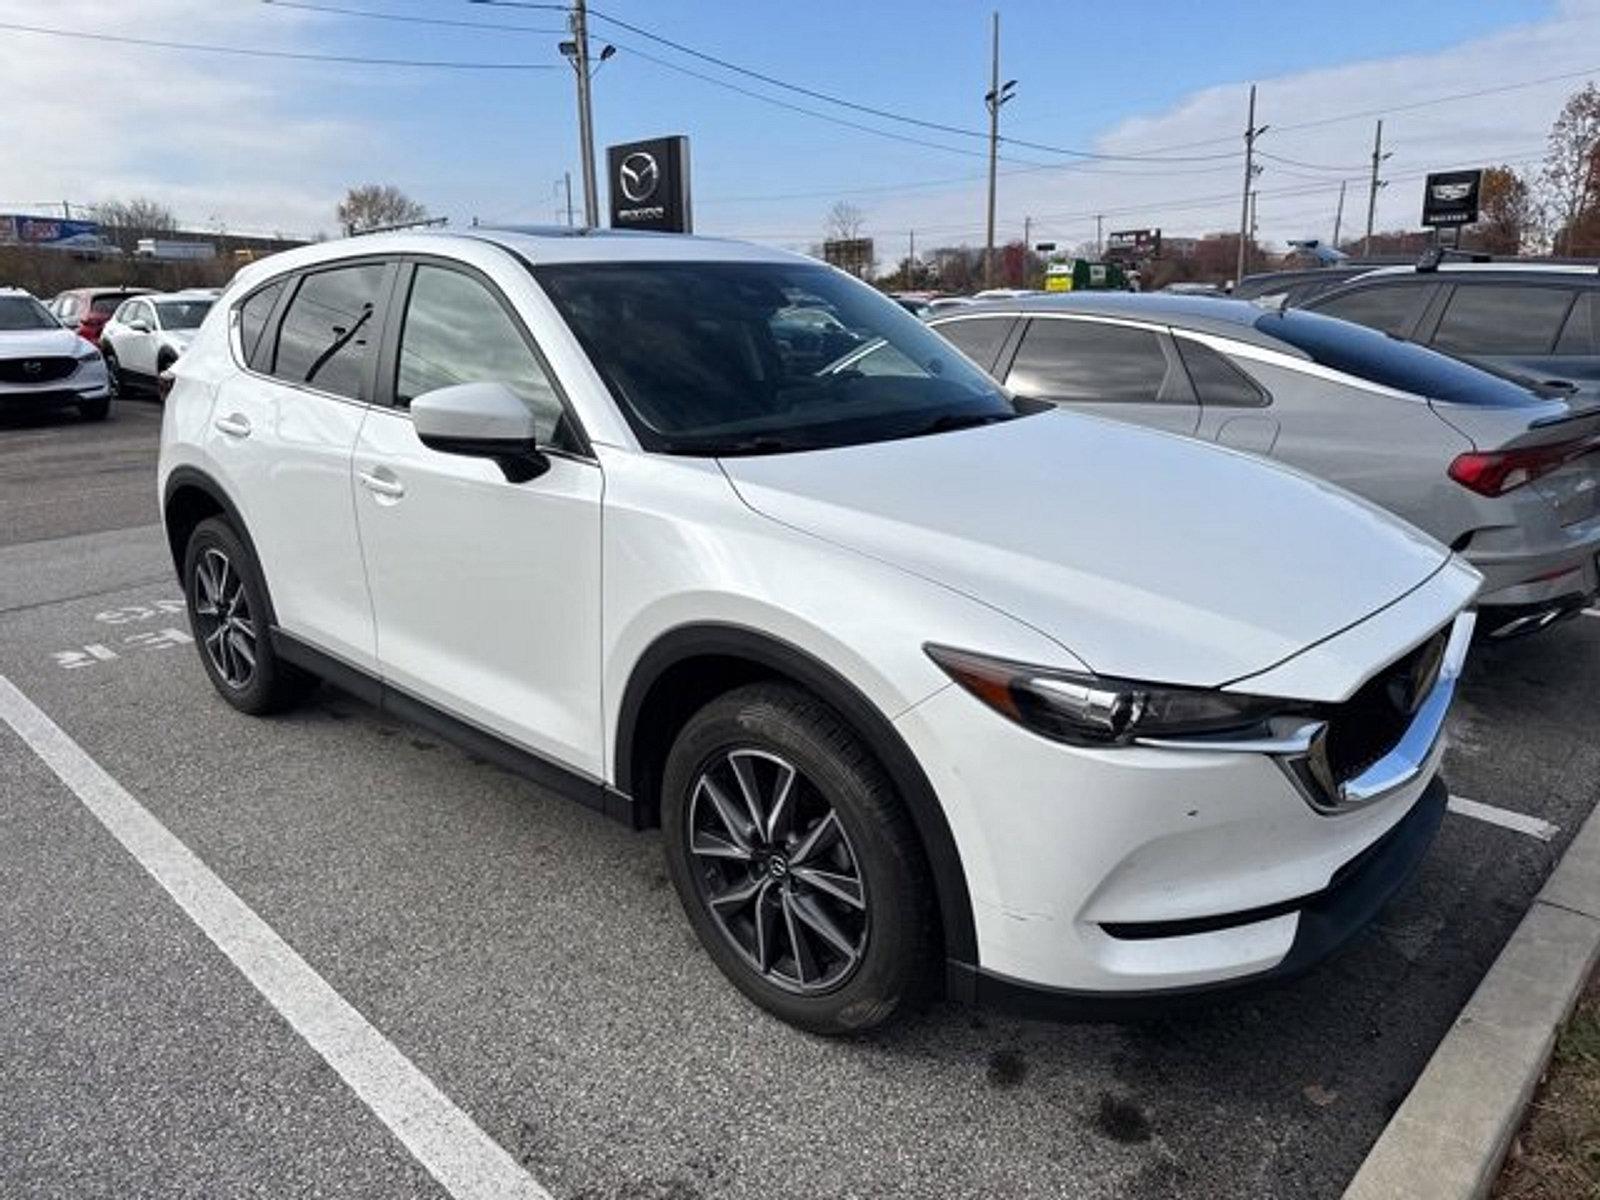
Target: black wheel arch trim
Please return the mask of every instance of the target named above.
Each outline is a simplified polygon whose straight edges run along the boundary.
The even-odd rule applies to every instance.
[[[816,656],[768,633],[728,623],[697,623],[676,627],[658,636],[636,661],[624,691],[618,715],[613,774],[618,792],[636,796],[633,766],[640,715],[654,684],[672,667],[690,658],[712,656],[742,659],[791,679],[810,690],[837,711],[863,740],[889,775],[908,810],[925,851],[934,880],[948,963],[975,967],[979,960],[971,898],[956,842],[941,805],[924,771],[889,719],[853,684]]]
[[[173,556],[174,567],[185,587],[187,583],[182,577],[185,548],[174,541],[172,531],[168,525],[168,510],[176,493],[185,487],[195,488],[204,493],[218,505],[249,552],[260,576],[267,609],[265,616],[267,624],[276,625],[275,610],[259,552],[255,546],[248,527],[228,491],[211,476],[193,466],[183,465],[172,469],[163,488],[161,521]]]

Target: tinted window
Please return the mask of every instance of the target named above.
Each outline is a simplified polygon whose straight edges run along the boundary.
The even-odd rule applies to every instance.
[[[1262,406],[1269,402],[1266,394],[1223,355],[1201,343],[1184,337],[1174,339],[1196,394],[1203,405],[1228,406]]]
[[[1306,352],[1319,365],[1380,385],[1417,395],[1451,402],[1495,406],[1523,405],[1537,401],[1535,392],[1504,377],[1481,370],[1459,359],[1358,326],[1305,311],[1266,314],[1255,321],[1255,329]]]
[[[1551,351],[1574,298],[1571,290],[1551,287],[1462,284],[1456,287],[1432,342],[1436,348],[1459,354],[1542,354]]]
[[[689,454],[774,453],[938,433],[957,425],[1016,417],[1016,410],[992,380],[953,351],[949,343],[893,301],[828,267],[802,262],[638,262],[547,265],[533,272],[583,346],[642,442],[649,449]]]
[[[561,403],[544,369],[507,311],[481,283],[459,272],[425,265],[418,267],[408,303],[401,337],[395,402],[403,407],[426,392],[462,383],[496,381],[504,383],[526,401],[536,417],[536,438],[543,443],[555,443],[563,414]]]
[[[934,327],[939,333],[975,362],[987,370],[992,369],[1003,344],[1015,323],[1012,317],[989,317],[945,320]]]
[[[1591,290],[1582,292],[1571,310],[1557,343],[1555,353],[1565,355],[1587,355],[1600,354],[1600,293]]]
[[[1403,335],[1410,331],[1432,291],[1432,285],[1409,284],[1375,285],[1344,293],[1312,305],[1318,313],[1336,317],[1388,333]]]
[[[92,299],[90,309],[94,313],[110,316],[123,300],[127,297],[128,293],[123,292],[98,295]]]
[[[1007,385],[1020,395],[1061,402],[1154,402],[1160,399],[1168,364],[1156,332],[1094,321],[1037,319],[1030,322],[1007,378]]]
[[[261,366],[256,357],[257,348],[267,321],[285,285],[281,279],[258,290],[242,302],[238,308],[240,327],[240,345],[246,361],[253,366]]]
[[[163,328],[171,330],[186,330],[199,328],[212,305],[210,300],[198,301],[173,301],[159,302],[155,305]]]
[[[281,379],[353,399],[362,399],[367,364],[377,342],[376,312],[387,267],[381,264],[366,264],[323,271],[305,277],[290,303],[281,326],[272,373]]]
[[[20,331],[58,328],[59,324],[39,302],[30,296],[0,296],[0,331]]]

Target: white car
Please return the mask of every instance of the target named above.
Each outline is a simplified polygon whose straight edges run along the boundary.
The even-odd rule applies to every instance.
[[[121,303],[102,329],[99,343],[114,385],[120,389],[139,386],[155,390],[160,374],[169,368],[189,346],[216,298],[214,290],[190,291],[136,296]]]
[[[111,395],[103,359],[94,345],[66,328],[34,296],[20,289],[0,288],[0,415],[45,409],[76,408],[86,419],[103,420],[109,413]]]
[[[296,249],[242,269],[172,373],[160,458],[161,506],[205,671],[228,703],[255,714],[294,702],[320,675],[636,827],[659,824],[669,872],[701,943],[736,986],[784,1020],[827,1034],[873,1026],[934,977],[952,997],[1050,1007],[1190,993],[1302,970],[1361,928],[1421,858],[1443,813],[1442,730],[1470,633],[1478,573],[1424,534],[1325,483],[1214,446],[1012,399],[937,334],[867,285],[809,259],[727,240],[595,233],[540,236],[474,230],[472,234],[396,233]],[[872,373],[788,356],[774,327],[801,298],[877,349]]]

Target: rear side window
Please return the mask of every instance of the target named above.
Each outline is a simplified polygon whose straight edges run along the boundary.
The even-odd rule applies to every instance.
[[[946,320],[933,327],[969,358],[987,371],[992,371],[1002,347],[1016,321],[1012,317],[978,317]]]
[[[388,269],[385,264],[371,263],[320,271],[303,278],[284,315],[271,373],[278,378],[351,399],[364,399],[364,388],[369,363],[379,336],[377,316],[381,290]]]
[[[1093,402],[1151,403],[1170,398],[1164,391],[1169,366],[1158,335],[1152,331],[1092,321],[1059,319],[1035,319],[1030,322],[1006,380],[1008,386],[1019,395],[1066,403]]]
[[[1569,315],[1556,345],[1555,353],[1562,355],[1589,355],[1600,354],[1600,293],[1593,291],[1585,291],[1580,294]]]
[[[1202,343],[1180,336],[1174,339],[1196,395],[1202,405],[1240,407],[1260,407],[1270,402],[1267,394],[1223,355]]]
[[[262,365],[257,354],[267,322],[285,286],[284,280],[277,280],[259,289],[243,301],[238,307],[240,330],[240,347],[247,364],[259,369]]]
[[[96,314],[110,316],[127,297],[127,293],[110,293],[94,296],[91,302],[90,311]]]
[[[1463,284],[1456,286],[1431,344],[1446,352],[1469,355],[1540,354],[1551,352],[1573,301],[1574,291],[1562,288],[1492,284]]]
[[[1305,352],[1317,364],[1384,387],[1447,402],[1500,407],[1524,405],[1540,401],[1535,391],[1506,377],[1482,370],[1462,360],[1346,322],[1302,310],[1265,314],[1254,322],[1257,330]]]
[[[1397,336],[1405,336],[1411,331],[1433,291],[1432,284],[1403,283],[1388,285],[1374,285],[1343,293],[1312,305],[1315,311]]]

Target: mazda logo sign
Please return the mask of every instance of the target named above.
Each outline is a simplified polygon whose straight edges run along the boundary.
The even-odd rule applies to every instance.
[[[632,203],[642,203],[654,195],[660,181],[660,170],[655,158],[647,152],[634,152],[622,160],[619,170],[619,185],[624,196]]]

